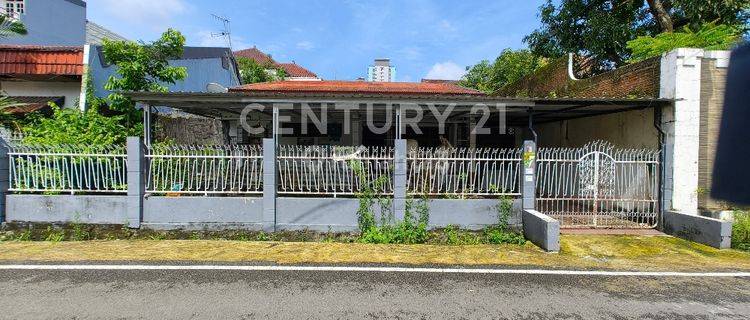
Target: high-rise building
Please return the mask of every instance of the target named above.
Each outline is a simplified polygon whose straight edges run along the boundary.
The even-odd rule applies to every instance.
[[[375,59],[374,65],[368,67],[368,71],[367,80],[373,82],[394,82],[396,78],[396,68],[390,65],[390,59],[385,58],[383,59]]]

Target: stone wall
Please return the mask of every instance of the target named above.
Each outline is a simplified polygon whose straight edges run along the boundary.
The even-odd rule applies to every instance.
[[[227,143],[224,138],[222,121],[204,117],[192,116],[158,115],[155,120],[155,132],[154,136],[157,141],[163,141],[168,140],[177,144],[194,145],[219,145]]]

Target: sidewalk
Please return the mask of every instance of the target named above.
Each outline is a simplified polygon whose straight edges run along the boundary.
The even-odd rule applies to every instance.
[[[528,242],[525,246],[511,245],[479,245],[457,246],[421,245],[376,245],[352,243],[258,242],[186,240],[89,241],[77,242],[0,242],[0,263],[37,262],[74,262],[97,261],[160,262],[194,261],[199,262],[258,262],[280,264],[313,264],[336,265],[340,264],[399,265],[503,266],[585,270],[592,269],[635,271],[750,271],[750,252],[731,250],[719,250],[668,236],[590,235],[563,235],[561,239],[562,250],[559,254],[546,253]]]

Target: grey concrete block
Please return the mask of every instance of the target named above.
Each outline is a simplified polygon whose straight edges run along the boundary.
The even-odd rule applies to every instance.
[[[263,221],[263,198],[259,197],[161,197],[151,196],[145,199],[143,223],[153,226],[161,224],[166,225],[170,224],[177,225],[195,225],[224,224],[228,225],[237,224],[247,224],[260,225]]]
[[[127,211],[127,196],[81,195],[55,195],[51,196],[41,195],[7,195],[7,222],[33,222],[56,223],[67,223],[76,222],[94,224],[124,224],[128,222]]]
[[[525,237],[533,243],[548,252],[559,252],[560,248],[560,225],[558,221],[546,215],[535,210],[525,209],[522,214],[523,232]]]
[[[672,211],[665,211],[663,214],[663,222],[662,231],[673,236],[700,243],[713,247],[722,249],[731,247],[732,222],[724,221],[712,218],[685,214]]]

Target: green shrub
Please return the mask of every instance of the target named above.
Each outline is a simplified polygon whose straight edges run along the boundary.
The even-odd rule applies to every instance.
[[[732,247],[737,249],[750,251],[750,211],[738,211],[740,210],[734,212],[734,221],[732,229]]]
[[[505,230],[498,227],[489,227],[485,228],[483,233],[484,243],[493,244],[515,244],[522,245],[526,243],[525,237],[521,234]]]
[[[48,226],[46,230],[46,235],[44,240],[46,241],[55,242],[59,242],[64,240],[65,238],[65,232],[62,230],[55,230],[50,226]]]
[[[697,32],[686,27],[680,31],[659,34],[654,37],[648,36],[640,36],[633,40],[627,42],[627,47],[633,52],[629,61],[631,63],[658,56],[677,48],[700,48],[712,50],[725,50],[729,49],[738,43],[742,38],[742,31],[739,27],[726,25],[717,25],[713,23],[707,23],[701,27]]]

